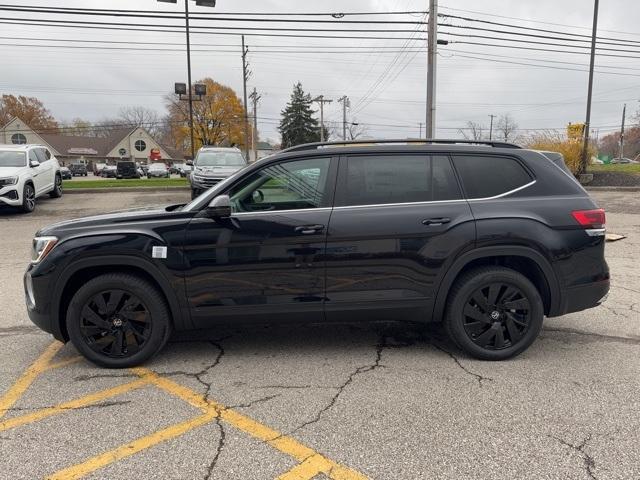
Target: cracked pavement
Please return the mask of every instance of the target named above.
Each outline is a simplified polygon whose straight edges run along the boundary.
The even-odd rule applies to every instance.
[[[480,362],[460,353],[436,324],[425,327],[397,324],[220,326],[212,330],[176,333],[163,352],[145,367],[230,409],[269,427],[340,464],[374,478],[524,479],[528,478],[609,479],[640,478],[640,354],[640,196],[634,193],[598,192],[593,195],[607,211],[608,230],[628,238],[607,244],[607,257],[612,273],[612,291],[600,308],[546,320],[539,339],[522,355],[508,362]],[[0,478],[27,479],[40,478],[200,414],[196,408],[157,388],[146,387],[0,432]],[[29,257],[31,235],[41,226],[79,214],[76,205],[88,205],[85,214],[183,200],[186,194],[178,193],[127,193],[96,195],[74,194],[57,201],[43,200],[32,217],[0,212],[1,252],[11,261],[2,265],[0,308],[0,396],[10,388],[30,364],[51,344],[51,339],[29,323],[24,309],[21,277]],[[209,423],[105,466],[84,478],[106,479],[275,479],[300,463],[264,441],[250,436],[218,417]],[[106,371],[79,360],[41,374],[2,419],[9,420],[138,379],[131,371]],[[77,354],[69,344],[56,355],[55,362],[73,359]]]

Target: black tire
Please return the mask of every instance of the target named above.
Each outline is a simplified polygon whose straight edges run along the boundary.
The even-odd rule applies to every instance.
[[[84,357],[101,367],[112,368],[127,368],[142,364],[160,351],[166,343],[171,333],[171,315],[164,296],[146,280],[130,274],[118,274],[114,273],[99,276],[85,283],[75,294],[70,303],[66,317],[66,324],[71,342]]]
[[[542,326],[544,314],[544,306],[539,292],[529,279],[517,271],[502,267],[481,267],[467,272],[456,281],[449,294],[444,322],[445,330],[455,344],[473,357],[485,360],[504,360],[520,354],[534,342]]]
[[[22,203],[21,210],[25,213],[30,213],[34,211],[36,202],[35,191],[34,186],[30,183],[26,183],[23,188]]]
[[[56,174],[55,176],[54,183],[54,188],[49,194],[51,198],[59,198],[63,196],[62,178],[60,174]]]

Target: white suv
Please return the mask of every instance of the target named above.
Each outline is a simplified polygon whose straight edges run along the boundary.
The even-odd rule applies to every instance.
[[[60,166],[57,160],[46,147],[39,145],[0,145],[0,205],[7,205],[21,208],[24,212],[29,213],[33,211],[35,207],[36,198],[48,193],[53,198],[58,198],[62,196],[62,178],[60,172]]]

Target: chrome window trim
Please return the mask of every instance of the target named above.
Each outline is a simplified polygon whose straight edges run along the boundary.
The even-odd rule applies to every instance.
[[[526,184],[519,187],[495,196],[489,197],[477,198],[473,198],[467,200],[470,202],[475,202],[480,201],[491,200],[501,198],[524,189],[529,187],[535,184],[537,180],[533,180]]]
[[[232,212],[231,217],[252,215],[275,214],[287,213],[309,211],[328,211],[332,210],[332,207],[321,207],[317,208],[292,209],[280,210],[259,211],[253,212]]]
[[[450,200],[429,201],[413,202],[390,203],[382,204],[372,204],[358,205],[338,206],[333,208],[337,210],[342,209],[361,208],[382,207],[404,206],[417,205],[439,204],[442,203],[459,203],[468,201],[463,199],[452,199]]]

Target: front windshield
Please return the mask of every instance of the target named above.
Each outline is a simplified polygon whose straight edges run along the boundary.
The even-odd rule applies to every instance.
[[[196,165],[200,167],[227,166],[232,166],[237,167],[244,166],[246,163],[241,153],[236,151],[201,151],[196,158]]]
[[[26,166],[26,156],[24,152],[4,151],[0,151],[0,167],[22,167]]]
[[[153,164],[149,166],[150,171],[151,170],[165,170],[166,168],[164,165],[160,164]]]

